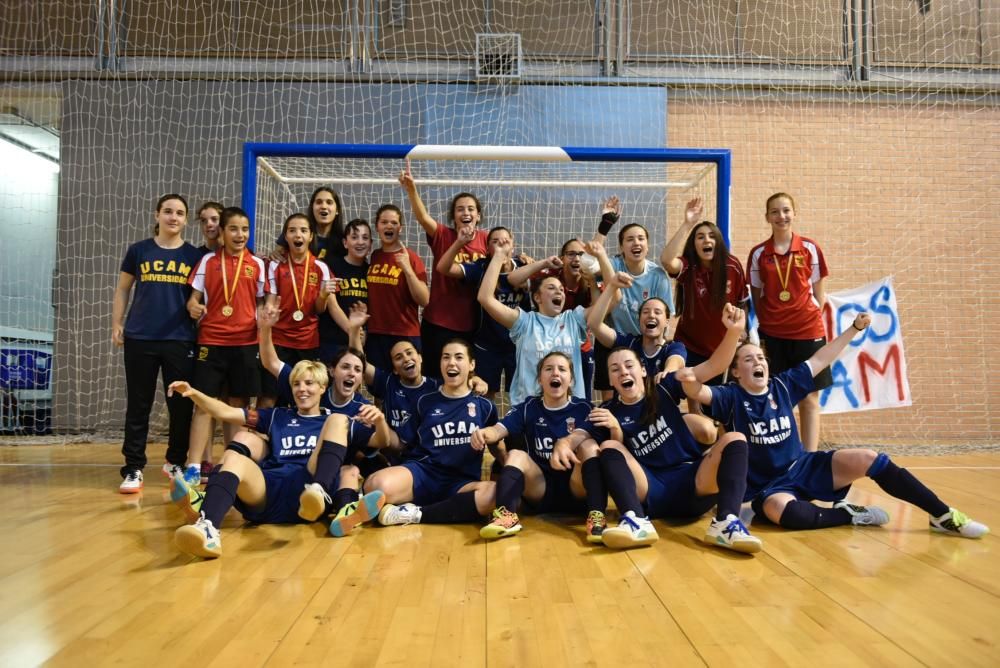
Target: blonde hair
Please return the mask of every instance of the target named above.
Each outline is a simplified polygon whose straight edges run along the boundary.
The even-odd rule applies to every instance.
[[[328,385],[329,377],[326,366],[320,362],[312,360],[302,360],[295,364],[290,374],[290,383],[294,384],[296,381],[305,376],[310,378],[315,382],[324,388]]]

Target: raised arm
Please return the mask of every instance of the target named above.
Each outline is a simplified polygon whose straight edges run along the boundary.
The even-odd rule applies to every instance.
[[[621,288],[631,286],[633,278],[624,271],[611,274],[603,292],[587,311],[587,325],[594,333],[598,341],[604,346],[609,348],[613,346],[618,333],[604,322],[612,303],[616,298]]]
[[[814,377],[833,363],[858,332],[862,332],[870,325],[871,317],[868,313],[860,313],[855,317],[851,327],[845,329],[841,334],[818,350],[809,360],[810,366]]]
[[[437,271],[447,276],[458,279],[463,279],[466,275],[461,265],[455,263],[455,259],[461,249],[467,244],[473,241],[475,237],[475,229],[469,225],[459,230],[455,241],[440,257],[435,267]]]
[[[502,267],[511,254],[512,248],[509,242],[505,240],[498,245],[488,265],[480,285],[477,298],[485,311],[496,321],[509,329],[515,324],[520,314],[519,310],[506,306],[497,299],[495,293]]]
[[[562,260],[557,256],[553,255],[521,266],[508,273],[508,281],[511,286],[516,289],[522,288],[529,282],[530,278],[539,272],[548,269],[557,270],[561,270],[563,266]]]
[[[113,343],[117,346],[124,346],[124,334],[125,314],[127,307],[131,290],[135,281],[135,276],[126,272],[120,272],[119,279],[114,294],[112,317],[112,337]]]
[[[700,220],[703,210],[703,201],[699,196],[687,202],[684,221],[667,243],[660,255],[660,263],[670,276],[677,276],[682,268],[681,256],[687,240],[691,232]]]
[[[418,192],[412,173],[409,159],[407,159],[405,165],[405,169],[401,171],[398,180],[406,192],[414,217],[429,237],[433,237],[436,232],[438,224],[430,215],[425,206]]]
[[[602,204],[601,219],[597,230],[591,239],[603,244],[607,237],[608,233],[614,225],[619,219],[621,211],[621,204],[618,195],[609,196]]]
[[[208,396],[201,392],[191,387],[187,381],[174,381],[167,389],[167,395],[172,397],[175,392],[190,399],[199,407],[214,418],[228,423],[242,425],[245,421],[245,415],[243,409],[231,406],[226,403]]]
[[[261,365],[275,378],[279,377],[283,363],[277,354],[272,341],[272,329],[279,316],[279,312],[276,304],[266,304],[258,310],[257,318],[258,326],[258,342]]]
[[[394,255],[395,259],[402,270],[411,296],[416,303],[421,307],[426,306],[429,302],[430,290],[427,284],[419,278],[412,266],[407,248],[404,247]]]
[[[349,327],[347,331],[349,338],[348,346],[357,350],[362,350],[361,332],[364,325],[368,321],[367,305],[363,302],[359,301],[352,304],[348,318]],[[366,361],[364,372],[364,381],[367,386],[374,382],[375,372],[375,367]]]

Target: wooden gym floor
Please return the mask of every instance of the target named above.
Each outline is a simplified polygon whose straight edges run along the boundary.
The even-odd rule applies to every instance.
[[[929,533],[923,512],[885,496],[870,480],[859,481],[849,499],[881,505],[893,516],[888,527],[791,533],[757,523],[753,528],[766,546],[755,558],[708,547],[699,542],[708,518],[682,526],[656,521],[662,539],[654,546],[620,553],[586,544],[579,518],[526,518],[521,535],[487,544],[478,537],[478,526],[364,527],[343,540],[327,536],[324,526],[244,526],[234,511],[223,525],[224,557],[213,561],[192,560],[176,551],[171,538],[182,517],[167,501],[161,448],[151,448],[145,491],[140,499],[117,494],[119,447],[106,445],[0,447],[0,666],[67,665],[286,666],[688,666],[1000,666],[1000,546],[996,533],[975,541]],[[946,501],[1000,532],[1000,451],[931,457],[897,457]]]

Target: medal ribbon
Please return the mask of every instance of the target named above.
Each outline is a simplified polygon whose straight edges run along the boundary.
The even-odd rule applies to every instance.
[[[782,257],[776,254],[774,258],[776,269],[781,287],[782,292],[788,292],[787,287],[790,277],[791,270],[794,260],[792,251],[788,251],[788,259],[787,270],[782,277],[780,262],[778,258]]]
[[[222,276],[224,292],[224,298],[227,306],[230,305],[231,301],[235,294],[238,284],[238,279],[243,263],[245,254],[245,250],[241,251],[236,269],[236,275],[234,281],[232,293],[229,292],[226,270],[227,259],[225,250],[223,248],[221,259]]]
[[[289,257],[290,276],[297,309],[299,311],[303,310],[302,306],[304,299],[308,281],[308,274],[310,266],[310,262],[313,256],[310,251],[307,255],[305,262],[305,266],[303,278],[303,286],[300,294],[296,284],[295,273],[295,265],[293,260]]]

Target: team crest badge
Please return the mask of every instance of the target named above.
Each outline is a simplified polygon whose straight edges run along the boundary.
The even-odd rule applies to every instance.
[[[254,273],[254,269],[252,265],[246,265],[244,268],[244,273],[246,277],[251,278],[252,278]]]
[[[773,395],[769,394],[768,397],[769,404],[772,409],[777,410],[778,406],[776,402],[773,397]]]
[[[574,431],[576,426],[574,417],[568,417],[566,420],[567,433]]]
[[[198,354],[198,361],[204,361],[208,358],[209,352],[208,347],[200,346]]]
[[[476,405],[474,402],[470,402],[467,404],[468,414],[471,417],[476,417]]]
[[[804,268],[805,266],[804,258],[800,255],[794,255],[794,264],[796,268]]]
[[[310,272],[308,278],[308,286],[316,286],[318,283],[318,276],[315,272]]]

